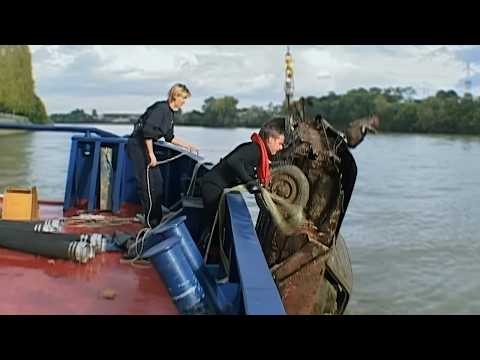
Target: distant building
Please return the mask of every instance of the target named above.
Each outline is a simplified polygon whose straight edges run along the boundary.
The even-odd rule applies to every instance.
[[[100,116],[101,121],[105,122],[118,123],[132,123],[136,121],[140,116],[142,114],[121,113],[105,113]]]

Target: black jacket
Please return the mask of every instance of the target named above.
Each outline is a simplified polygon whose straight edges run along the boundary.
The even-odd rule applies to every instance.
[[[163,137],[164,137],[166,142],[171,142],[174,137],[174,112],[170,107],[166,101],[159,101],[150,106],[135,124],[133,134],[130,136],[139,139],[152,139],[155,141]]]
[[[208,172],[203,177],[202,181],[213,183],[222,188],[230,188],[237,185],[246,183],[257,178],[256,169],[260,161],[260,148],[256,143],[248,142],[240,145],[231,152]]]

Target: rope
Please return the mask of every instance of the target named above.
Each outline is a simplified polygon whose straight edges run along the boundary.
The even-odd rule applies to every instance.
[[[192,173],[191,182],[190,180],[189,186],[187,190],[186,195],[189,196],[194,189],[195,188],[194,184],[195,184],[198,171],[202,165],[208,164],[212,164],[212,163],[206,160],[202,160],[202,161],[197,162]],[[162,161],[158,161],[158,164],[163,164],[168,163],[177,159],[183,156],[186,156],[187,153],[181,153],[173,157]]]
[[[201,166],[207,164],[212,164],[212,163],[205,160],[197,162],[197,163],[194,168],[189,186],[187,190],[186,195],[187,197],[191,195],[191,191],[193,194],[195,187],[194,183],[195,184],[198,171]]]
[[[138,259],[140,260],[131,261],[133,260],[120,259],[120,263],[124,264],[128,264],[134,267],[142,269],[150,268],[151,267],[151,263],[149,261]]]
[[[279,229],[284,233],[289,235],[295,232],[297,228],[306,222],[306,218],[302,207],[290,203],[285,199],[280,196],[270,192],[261,186],[262,197],[264,198],[266,207]],[[239,185],[232,188],[225,189],[221,195],[210,234],[204,258],[205,263],[207,263],[210,252],[215,227],[218,222],[218,234],[220,257],[226,276],[229,276],[231,257],[231,246],[227,257],[224,251],[224,232],[225,210],[225,195],[233,191],[242,192],[248,191],[245,185]],[[288,221],[282,216],[275,202],[279,203],[287,212]]]
[[[261,189],[262,195],[267,209],[270,213],[275,223],[282,233],[286,235],[290,235],[295,232],[298,227],[305,223],[306,217],[302,207],[298,205],[291,204],[287,200],[280,196],[270,192],[262,187]],[[282,216],[275,202],[276,202],[282,206],[282,208],[286,210],[287,214],[288,221]]]
[[[184,152],[181,153],[176,155],[171,158],[161,161],[157,161],[157,162],[159,165],[163,164],[168,163],[177,159],[183,156],[185,156],[188,154]]]
[[[150,217],[152,209],[153,204],[151,195],[150,182],[149,176],[150,166],[147,166],[146,172],[147,182],[147,189],[149,200],[149,207],[147,215],[145,220],[147,225],[148,226],[140,230],[137,234],[135,242],[131,245],[129,249],[135,246],[135,252],[136,256],[131,260],[128,261],[133,265],[136,261],[140,259],[144,249],[144,245],[145,239],[149,233],[152,229],[150,222]],[[181,153],[168,159],[162,161],[158,161],[158,164],[163,164],[168,163],[186,155],[186,153]],[[139,250],[138,244],[141,245]]]
[[[135,245],[135,249],[136,257],[129,261],[132,265],[140,258],[144,248],[144,244],[145,238],[152,229],[150,222],[150,218],[152,207],[152,201],[150,187],[149,174],[150,166],[147,166],[146,174],[147,178],[147,187],[149,199],[149,209],[146,218],[147,227],[140,230],[137,234],[134,244],[129,247],[131,248]],[[138,250],[138,246],[139,242],[141,245],[141,251]]]
[[[245,185],[239,185],[234,187],[225,189],[224,190],[220,198],[219,203],[210,234],[204,258],[205,263],[207,262],[209,254],[214,232],[215,226],[218,222],[219,235],[219,239],[221,254],[221,258],[227,274],[228,274],[229,268],[222,257],[224,237],[223,236],[223,224],[225,216],[225,203],[224,199],[226,194],[235,191],[242,192],[246,192],[247,190]]]
[[[144,245],[145,239],[149,233],[152,229],[150,222],[150,217],[153,205],[152,200],[151,194],[149,174],[150,166],[147,166],[146,174],[147,176],[147,188],[149,200],[149,209],[146,218],[147,227],[140,230],[137,234],[135,242],[130,246],[129,250],[135,245],[135,252],[136,256],[132,260],[128,260],[132,265],[140,259],[142,255],[144,249]],[[187,192],[188,195],[190,191],[194,186],[195,181],[198,170],[200,166],[206,163],[206,161],[200,161],[195,165],[190,183]],[[159,165],[168,163],[173,161],[183,156],[187,156],[187,153],[183,152],[163,161],[158,161]],[[177,211],[169,213],[168,215],[163,218],[159,225],[166,222],[180,213],[181,209]],[[139,243],[140,245],[140,251],[139,248]]]

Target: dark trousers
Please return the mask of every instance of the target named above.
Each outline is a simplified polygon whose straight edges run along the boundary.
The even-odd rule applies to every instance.
[[[222,187],[212,182],[201,182],[201,193],[204,206],[203,217],[203,223],[205,226],[200,241],[199,245],[202,252],[204,254],[206,249],[208,240],[211,232],[213,232],[212,239],[218,239],[218,224],[213,228],[215,217],[223,190]],[[217,240],[213,240],[211,255],[209,258],[212,262],[218,261],[218,244]]]
[[[147,183],[147,168],[149,161],[145,145],[141,139],[133,138],[129,138],[127,146],[127,153],[133,164],[137,187],[137,193],[143,208],[146,224],[150,223],[153,228],[160,223],[163,215],[162,211],[163,187],[163,178],[159,166],[148,169],[151,200],[150,199]]]
[[[201,187],[201,193],[203,201],[204,207],[203,219],[205,224],[210,228],[213,224],[214,220],[218,207],[221,196],[223,192],[223,188],[216,184],[212,182],[202,182]]]

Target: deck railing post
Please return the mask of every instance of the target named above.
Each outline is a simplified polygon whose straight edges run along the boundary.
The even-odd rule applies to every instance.
[[[92,166],[90,174],[90,178],[88,198],[88,211],[90,212],[94,210],[96,205],[96,200],[97,196],[96,192],[97,186],[97,180],[99,171],[100,151],[100,139],[95,139],[94,155],[93,157]]]
[[[78,151],[78,140],[72,138],[71,148],[70,153],[69,165],[67,174],[66,185],[64,200],[64,211],[72,207],[74,199],[73,198],[73,192],[75,175],[76,163],[76,159]]]
[[[125,156],[125,143],[121,141],[118,145],[117,151],[118,151],[116,159],[116,170],[115,170],[112,199],[112,211],[115,213],[120,210],[121,200],[121,187],[124,176],[123,177],[124,169],[124,162],[126,161]]]

